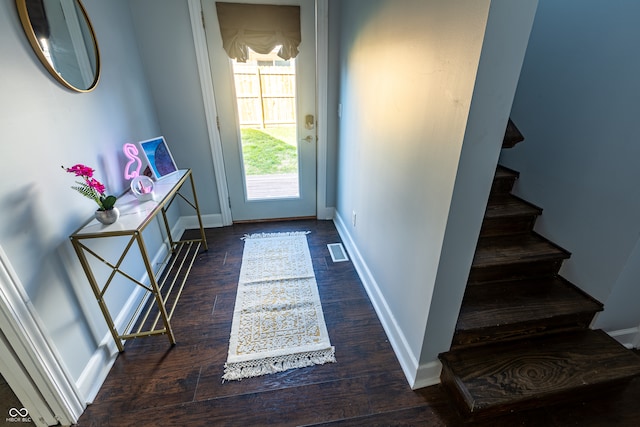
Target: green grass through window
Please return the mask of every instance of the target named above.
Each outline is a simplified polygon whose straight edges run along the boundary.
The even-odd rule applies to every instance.
[[[270,130],[262,131],[257,129],[241,128],[242,145],[245,169],[246,175],[260,175],[275,174],[296,173],[298,168],[297,147],[267,133]],[[290,140],[291,131],[286,131],[269,132]],[[293,141],[295,144],[295,129],[292,128],[293,134]]]

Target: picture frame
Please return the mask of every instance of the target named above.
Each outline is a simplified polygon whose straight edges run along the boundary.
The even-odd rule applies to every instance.
[[[174,160],[163,136],[159,136],[154,138],[138,142],[140,150],[143,154],[148,165],[148,171],[150,172],[153,179],[158,180],[174,173],[178,170]],[[147,170],[145,168],[145,174],[147,174]]]

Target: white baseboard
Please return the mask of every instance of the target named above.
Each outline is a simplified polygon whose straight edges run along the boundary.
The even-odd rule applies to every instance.
[[[442,370],[442,366],[441,361],[437,360],[425,364],[421,364],[418,369],[414,382],[410,387],[414,390],[438,384],[440,383],[440,375]]]
[[[354,265],[373,306],[389,340],[410,386],[414,389],[418,379],[419,368],[417,357],[411,351],[405,337],[378,286],[376,281],[368,267],[364,261],[341,216],[336,211],[334,222]],[[420,383],[428,382],[427,377],[431,378],[435,369],[429,365],[425,367],[425,378],[420,378]]]
[[[613,331],[606,331],[608,335],[617,340],[620,344],[624,345],[628,349],[638,348],[640,341],[640,326],[631,328]]]
[[[103,338],[76,382],[77,387],[87,404],[92,403],[105,380],[118,355],[118,349],[108,329]],[[137,287],[115,318],[114,323],[118,331],[122,331],[134,314],[142,298],[150,297],[141,287]],[[180,237],[188,229],[200,228],[196,215],[192,216],[180,217],[172,229],[172,236]],[[222,216],[218,214],[202,216],[203,228],[222,227]],[[151,264],[165,266],[162,262],[168,254],[168,240],[157,249]],[[139,280],[143,283],[150,283],[146,274]]]
[[[95,351],[76,382],[76,386],[79,390],[85,401],[85,405],[91,404],[105,380],[117,356],[118,351],[114,341],[109,332],[104,337]]]
[[[196,214],[191,216],[181,216],[172,230],[173,236],[180,236],[185,230],[190,229],[198,229],[199,225]],[[222,218],[222,214],[211,214],[207,215],[203,215],[201,216],[204,228],[217,228],[223,226]]]
[[[321,208],[319,207],[317,210],[317,219],[320,220],[330,220],[334,219],[335,212],[335,208],[331,207],[327,207]]]

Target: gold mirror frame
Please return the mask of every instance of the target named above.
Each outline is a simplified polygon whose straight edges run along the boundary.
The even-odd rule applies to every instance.
[[[76,68],[63,70],[55,66],[53,61],[48,58],[38,38],[26,3],[34,0],[16,0],[16,5],[19,17],[26,35],[34,51],[44,66],[55,79],[67,88],[79,92],[89,92],[97,86],[100,76],[100,71],[101,67],[99,50],[93,27],[86,11],[80,0],[41,0],[43,7],[45,2],[57,1],[56,5],[62,5],[62,1],[72,1],[74,7],[81,12],[82,16],[78,16],[78,29],[81,33],[79,38],[81,45],[88,48],[86,50],[85,69],[80,71],[80,65]],[[88,84],[82,85],[73,83],[69,77],[69,72],[83,74],[83,70]],[[75,52],[71,39],[64,50]],[[94,52],[90,52],[92,46]],[[79,62],[76,54],[75,59]],[[79,22],[83,18],[84,22]],[[49,24],[48,19],[45,23]],[[67,74],[67,78],[63,77]]]

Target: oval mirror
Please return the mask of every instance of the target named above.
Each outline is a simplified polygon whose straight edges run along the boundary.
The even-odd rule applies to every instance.
[[[86,12],[80,0],[16,0],[17,9],[23,27],[28,39],[36,54],[52,76],[67,88],[81,92],[88,92],[95,88],[98,82],[100,73],[100,60],[98,47],[92,25]]]

